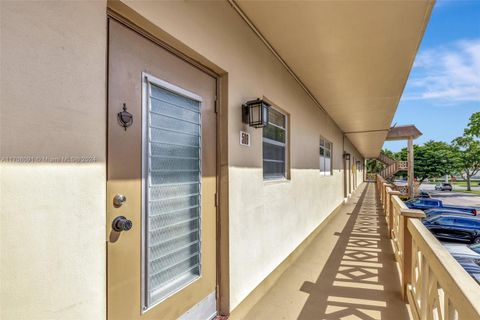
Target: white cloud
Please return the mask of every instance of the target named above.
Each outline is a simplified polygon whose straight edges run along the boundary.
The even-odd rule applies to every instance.
[[[476,101],[480,102],[480,39],[473,40],[464,40],[449,45],[423,51],[417,56],[404,100],[415,100],[434,99],[446,104],[454,102],[469,102]]]

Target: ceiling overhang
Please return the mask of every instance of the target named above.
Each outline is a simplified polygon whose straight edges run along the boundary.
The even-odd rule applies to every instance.
[[[385,140],[430,16],[434,0],[404,1],[278,1],[274,2],[264,1],[230,0],[232,4],[322,109],[328,113],[364,157],[377,157]]]
[[[387,135],[386,140],[388,141],[405,140],[412,139],[416,139],[422,135],[422,134],[415,125],[403,125],[401,126],[395,126],[391,128],[390,129]]]

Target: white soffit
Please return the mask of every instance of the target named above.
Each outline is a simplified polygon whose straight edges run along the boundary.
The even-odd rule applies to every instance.
[[[394,0],[372,1],[245,1],[241,0],[234,3],[261,34],[340,127],[352,142],[365,157],[374,157],[378,154],[388,131],[431,13],[434,1],[430,0],[402,1]],[[373,131],[378,130],[368,134],[355,132]]]

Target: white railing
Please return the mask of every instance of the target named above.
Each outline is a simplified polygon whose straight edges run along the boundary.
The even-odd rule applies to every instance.
[[[408,220],[408,231],[411,236],[412,244],[411,282],[408,286],[407,295],[409,303],[416,319],[440,319],[444,320],[463,319],[480,319],[480,286],[464,270],[439,242],[419,220]]]
[[[397,167],[397,171],[406,170],[404,171],[408,170],[408,161],[397,161],[396,163]]]
[[[386,155],[382,153],[380,153],[380,155],[376,159],[382,162],[387,166],[381,171],[380,175],[384,178],[387,179],[389,178],[399,171],[404,171],[408,170],[408,161],[399,161],[392,159]]]
[[[473,320],[480,319],[480,287],[475,281],[456,261],[450,254],[422,223],[420,219],[424,217],[424,212],[417,210],[408,209],[398,196],[399,192],[394,190],[381,176],[377,174],[376,188],[385,213],[390,236],[393,244],[395,257],[400,267],[400,276],[402,284],[402,296],[410,305],[413,317],[417,320]]]
[[[392,159],[383,153],[380,153],[380,154],[377,159],[385,164],[390,165],[395,163],[397,161],[393,159]]]

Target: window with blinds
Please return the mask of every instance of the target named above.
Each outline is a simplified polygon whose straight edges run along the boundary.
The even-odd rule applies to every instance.
[[[319,151],[320,167],[320,171],[321,175],[323,175],[327,176],[332,175],[332,150],[333,146],[332,143],[327,140],[323,138],[320,138],[320,147]]]
[[[286,116],[271,107],[269,109],[269,121],[267,126],[263,128],[263,176],[265,180],[282,179],[286,178],[286,141],[287,137],[286,120]]]
[[[200,101],[179,94],[148,82],[146,95],[148,107],[144,132],[143,170],[144,176],[144,274],[144,303],[147,308],[166,298],[199,277],[201,272],[200,244],[201,196],[201,124]]]

